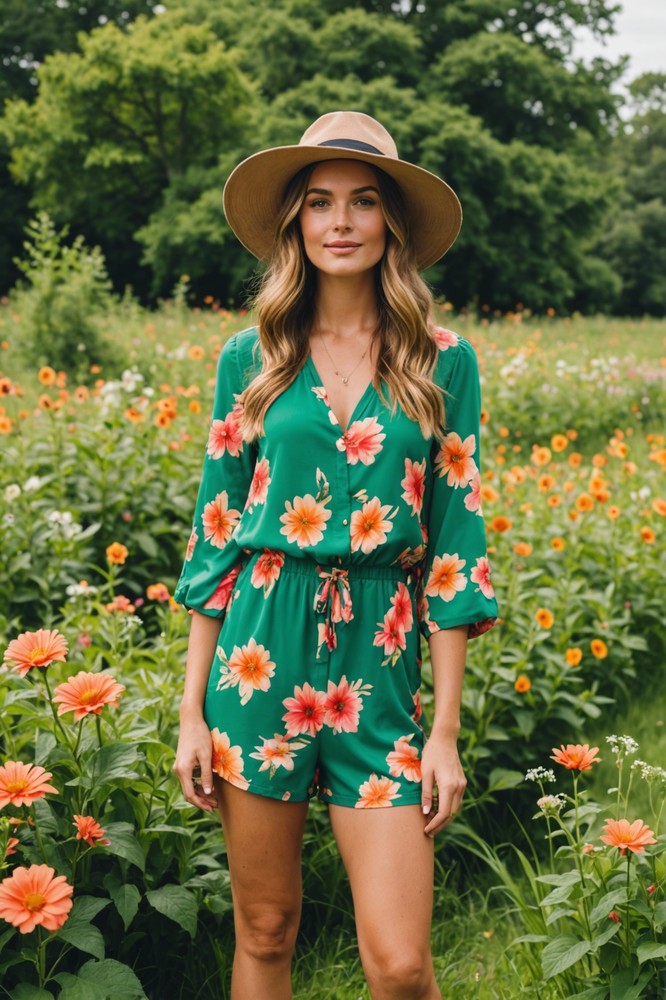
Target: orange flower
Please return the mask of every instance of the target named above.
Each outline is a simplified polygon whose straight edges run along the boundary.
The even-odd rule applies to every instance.
[[[569,647],[565,653],[565,660],[568,665],[572,667],[577,667],[582,660],[583,653],[579,647]]]
[[[532,552],[533,548],[531,544],[526,542],[517,542],[514,546],[514,551],[518,556],[525,557],[529,556]]]
[[[379,497],[374,497],[363,504],[362,510],[352,512],[350,529],[351,547],[351,552],[361,551],[366,554],[370,553],[380,545],[387,541],[387,534],[394,528],[391,519],[391,505],[382,505]]]
[[[6,844],[5,853],[5,858],[16,853],[15,849],[20,842],[18,838],[13,837],[9,837]]]
[[[647,526],[642,526],[640,532],[641,538],[646,544],[650,544],[654,543],[655,539],[655,534],[653,530]]]
[[[596,638],[590,641],[590,648],[592,653],[595,658],[600,659],[606,658],[608,654],[608,648],[603,640]]]
[[[594,507],[594,501],[592,497],[589,493],[583,492],[577,498],[575,502],[576,510],[580,512],[590,512]]]
[[[489,503],[496,502],[499,498],[499,493],[495,489],[495,488],[488,484],[484,484],[481,488],[481,497],[484,502]]]
[[[150,585],[146,588],[146,595],[149,600],[155,600],[159,602],[167,602],[170,597],[169,589],[162,582]]]
[[[551,451],[548,447],[542,446],[543,447],[534,446],[531,455],[531,461],[538,466],[544,466],[550,462],[552,455]]]
[[[597,452],[592,458],[592,465],[596,468],[602,468],[606,465],[608,461],[607,457]]]
[[[85,385],[77,386],[74,392],[74,400],[79,403],[85,402],[89,399],[90,395],[89,389]]]
[[[97,841],[101,845],[106,846],[110,844],[110,840],[104,837],[105,832],[101,827],[97,820],[89,816],[74,815],[74,825],[77,829],[76,839],[86,841],[90,847],[94,847]]]
[[[389,773],[394,777],[404,776],[407,781],[421,781],[421,763],[419,756],[418,748],[410,745],[413,733],[394,741],[394,750],[387,754],[386,761],[389,766]]]
[[[470,482],[477,471],[477,467],[473,457],[476,451],[476,439],[474,434],[470,435],[463,441],[457,433],[451,431],[445,437],[435,461],[435,468],[440,478],[446,476],[447,485],[455,487],[464,487]]]
[[[116,565],[123,565],[128,557],[129,552],[126,546],[118,542],[114,542],[106,548],[106,556],[109,563]]]
[[[608,519],[614,520],[619,517],[621,512],[620,508],[615,505],[612,505],[607,508],[606,512]]]
[[[556,494],[550,494],[547,499],[547,506],[554,508],[561,506],[561,497]]]
[[[204,540],[210,541],[211,545],[222,549],[233,533],[240,518],[240,511],[234,508],[228,508],[228,492],[224,490],[217,494],[214,499],[206,504],[202,516],[202,520],[204,531]]]
[[[467,578],[460,572],[466,564],[466,560],[460,559],[457,553],[434,557],[430,574],[426,584],[425,595],[438,597],[449,603],[455,596],[457,592],[463,591],[467,585]]]
[[[535,614],[535,619],[541,628],[547,629],[551,628],[554,622],[554,616],[550,611],[544,608],[538,608]]]
[[[201,360],[205,355],[204,348],[199,345],[192,345],[188,350],[187,355],[190,360]]]
[[[155,416],[153,421],[155,426],[159,428],[166,428],[170,426],[172,419],[166,412],[158,412]]]
[[[105,605],[106,611],[110,613],[123,613],[132,614],[136,610],[135,605],[131,603],[127,597],[123,595],[116,595],[113,600]]]
[[[627,819],[614,820],[608,819],[604,825],[605,835],[601,835],[600,839],[607,844],[618,848],[623,857],[628,850],[634,853],[644,853],[645,846],[657,843],[652,830],[641,820],[639,819],[630,824]]]
[[[47,792],[57,794],[59,790],[48,784],[52,774],[40,766],[31,764],[24,764],[18,761],[9,761],[4,765],[0,766],[0,810],[10,803],[14,806],[30,805],[35,801],[43,797]]]
[[[49,366],[43,366],[38,373],[38,380],[42,385],[49,386],[55,384],[57,376],[55,370]]]
[[[663,517],[666,517],[666,500],[660,498],[656,498],[652,503],[652,509],[658,514]]]
[[[310,493],[302,497],[295,497],[293,503],[289,501],[285,502],[286,512],[279,517],[284,526],[280,529],[280,533],[286,535],[288,542],[297,544],[299,548],[315,545],[323,539],[323,533],[326,529],[326,522],[331,518],[331,511],[324,506],[331,500],[330,495],[318,503]]]
[[[490,525],[490,529],[501,533],[508,531],[512,526],[512,521],[507,517],[502,515],[498,515],[492,518]]]
[[[566,435],[560,434],[555,434],[551,439],[551,447],[553,451],[558,453],[563,451],[568,447],[569,441]]]
[[[520,674],[517,678],[514,685],[516,692],[520,693],[524,693],[528,692],[531,688],[531,682],[528,676],[524,674]]]
[[[379,777],[373,773],[368,780],[362,783],[359,788],[359,799],[355,804],[355,808],[377,808],[393,806],[392,800],[400,796],[400,786],[398,782],[393,781],[388,777]]]
[[[9,417],[2,415],[0,418],[0,433],[7,434],[11,433],[13,426],[13,421]]]
[[[553,489],[556,484],[556,480],[552,475],[548,474],[542,474],[539,478],[538,483],[538,487],[541,492],[547,492],[552,489]]]
[[[124,411],[124,417],[132,422],[137,423],[142,422],[145,418],[145,414],[140,411],[135,407],[131,406]]]
[[[235,645],[228,661],[229,672],[226,679],[226,686],[238,686],[241,697],[241,705],[245,705],[250,699],[255,691],[267,691],[270,687],[271,679],[275,672],[275,664],[270,658],[270,651],[257,642],[252,636],[248,643],[240,647]]]
[[[244,763],[242,757],[242,749],[240,745],[231,746],[230,738],[226,732],[221,732],[216,728],[211,731],[212,747],[212,768],[213,772],[233,785],[245,790],[249,787],[249,781],[243,777]]]
[[[553,755],[549,758],[563,765],[566,769],[583,771],[590,770],[593,763],[600,761],[600,758],[594,756],[600,748],[596,747],[590,748],[588,744],[578,745],[569,744],[558,748],[553,748]]]
[[[583,457],[581,453],[575,452],[571,452],[568,457],[568,464],[573,468],[577,468],[581,465]]]
[[[39,629],[35,632],[25,632],[20,634],[18,638],[11,641],[4,654],[4,661],[13,663],[21,676],[25,676],[32,667],[46,667],[55,661],[65,661],[68,648],[66,641],[62,635],[56,630]]]
[[[556,551],[563,551],[566,546],[566,540],[558,536],[551,539],[550,546]]]
[[[19,929],[22,934],[31,933],[39,924],[49,931],[56,931],[65,923],[72,907],[73,888],[62,875],[56,877],[54,869],[45,864],[16,868],[10,877],[4,879],[0,885],[0,917]]]
[[[124,686],[116,683],[113,677],[105,673],[96,673],[81,671],[78,674],[56,688],[52,701],[58,705],[58,716],[73,710],[75,721],[79,721],[89,714],[100,715],[104,706],[108,704],[114,707],[118,707],[118,698],[126,690]]]

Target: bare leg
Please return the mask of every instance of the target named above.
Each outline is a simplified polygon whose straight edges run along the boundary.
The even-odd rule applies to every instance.
[[[307,804],[283,802],[256,795],[236,788],[217,778],[215,782],[230,868],[236,938],[231,994],[232,1000],[288,1000],[292,997],[291,982],[291,962],[301,914],[301,847]]]
[[[330,806],[332,826],[351,882],[361,959],[373,1000],[442,1000],[435,980],[430,945],[430,933],[433,901],[434,847],[432,839],[423,834],[424,820],[420,807],[416,805],[362,810],[338,806]]]

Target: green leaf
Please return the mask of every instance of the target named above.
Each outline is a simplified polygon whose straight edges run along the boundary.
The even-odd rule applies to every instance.
[[[661,944],[657,942],[646,942],[637,946],[637,956],[640,965],[647,961],[666,958],[666,944]]]
[[[63,987],[58,1000],[148,1000],[140,981],[132,970],[127,965],[112,959],[106,959],[102,961],[89,961],[79,971],[78,977],[66,973],[58,974],[55,978]]]
[[[659,926],[666,924],[666,901],[662,901],[657,904],[654,909],[654,920],[656,925]]]
[[[575,868],[567,872],[548,874],[535,877],[535,881],[541,882],[549,885],[560,886],[572,885],[580,881],[580,874]]]
[[[651,971],[644,972],[639,978],[637,982],[634,982],[634,972],[633,968],[625,968],[614,974],[611,980],[610,1000],[638,1000],[641,994],[644,985],[649,981],[652,976]]]
[[[137,752],[136,746],[126,743],[116,742],[118,743],[108,743],[95,751],[87,761],[86,772],[91,787],[95,787],[113,782],[119,779],[134,779],[139,777],[138,773],[135,768],[138,763],[144,760],[144,755]]]
[[[524,782],[524,772],[501,768],[495,768],[490,774],[488,781],[488,792],[504,789],[515,788]]]
[[[626,887],[620,887],[610,891],[604,895],[594,907],[590,915],[590,920],[591,924],[595,924],[602,920],[608,920],[608,913],[614,909],[617,905],[625,903],[627,898]]]
[[[122,883],[111,876],[106,877],[104,883],[123,922],[125,930],[128,929],[138,911],[141,895],[137,887],[130,883]]]
[[[565,884],[554,889],[542,900],[540,902],[539,906],[551,906],[568,900],[575,888],[575,884]]]
[[[58,938],[72,945],[81,951],[88,953],[103,960],[105,953],[105,947],[104,938],[99,929],[90,923],[83,923],[70,925],[68,921],[58,932]]]
[[[12,990],[11,995],[11,1000],[54,1000],[53,993],[36,986],[22,983]]]
[[[105,848],[107,852],[123,858],[137,866],[141,871],[145,871],[145,857],[141,845],[134,835],[134,829],[131,824],[123,822],[105,823],[105,833],[111,843]]]
[[[594,938],[592,942],[592,950],[595,951],[599,949],[620,931],[621,925],[619,922],[609,921],[609,925]]]
[[[185,888],[175,885],[166,885],[145,894],[148,901],[156,910],[177,923],[194,938],[196,933],[198,908],[196,897]]]
[[[591,950],[590,942],[585,940],[581,941],[570,935],[561,935],[546,946],[542,953],[542,964],[544,979],[549,979],[561,973],[572,966]]]
[[[579,993],[578,993],[568,998],[568,1000],[606,1000],[608,993],[608,988],[605,986],[596,986]]]

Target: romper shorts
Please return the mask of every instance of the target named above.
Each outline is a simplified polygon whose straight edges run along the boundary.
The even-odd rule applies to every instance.
[[[324,801],[347,807],[372,808],[421,803],[421,756],[425,737],[420,723],[420,643],[416,609],[416,577],[399,567],[322,566],[310,557],[296,558],[276,550],[253,552],[235,580],[207,686],[204,713],[213,738],[213,770],[235,786],[269,798],[302,802],[316,794]]]

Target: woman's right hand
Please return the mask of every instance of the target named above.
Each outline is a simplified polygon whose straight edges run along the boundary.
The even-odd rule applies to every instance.
[[[179,779],[185,799],[204,811],[214,811],[217,807],[217,800],[213,791],[212,768],[212,742],[210,730],[202,716],[195,717],[181,716],[181,724],[175,763],[173,769]]]

